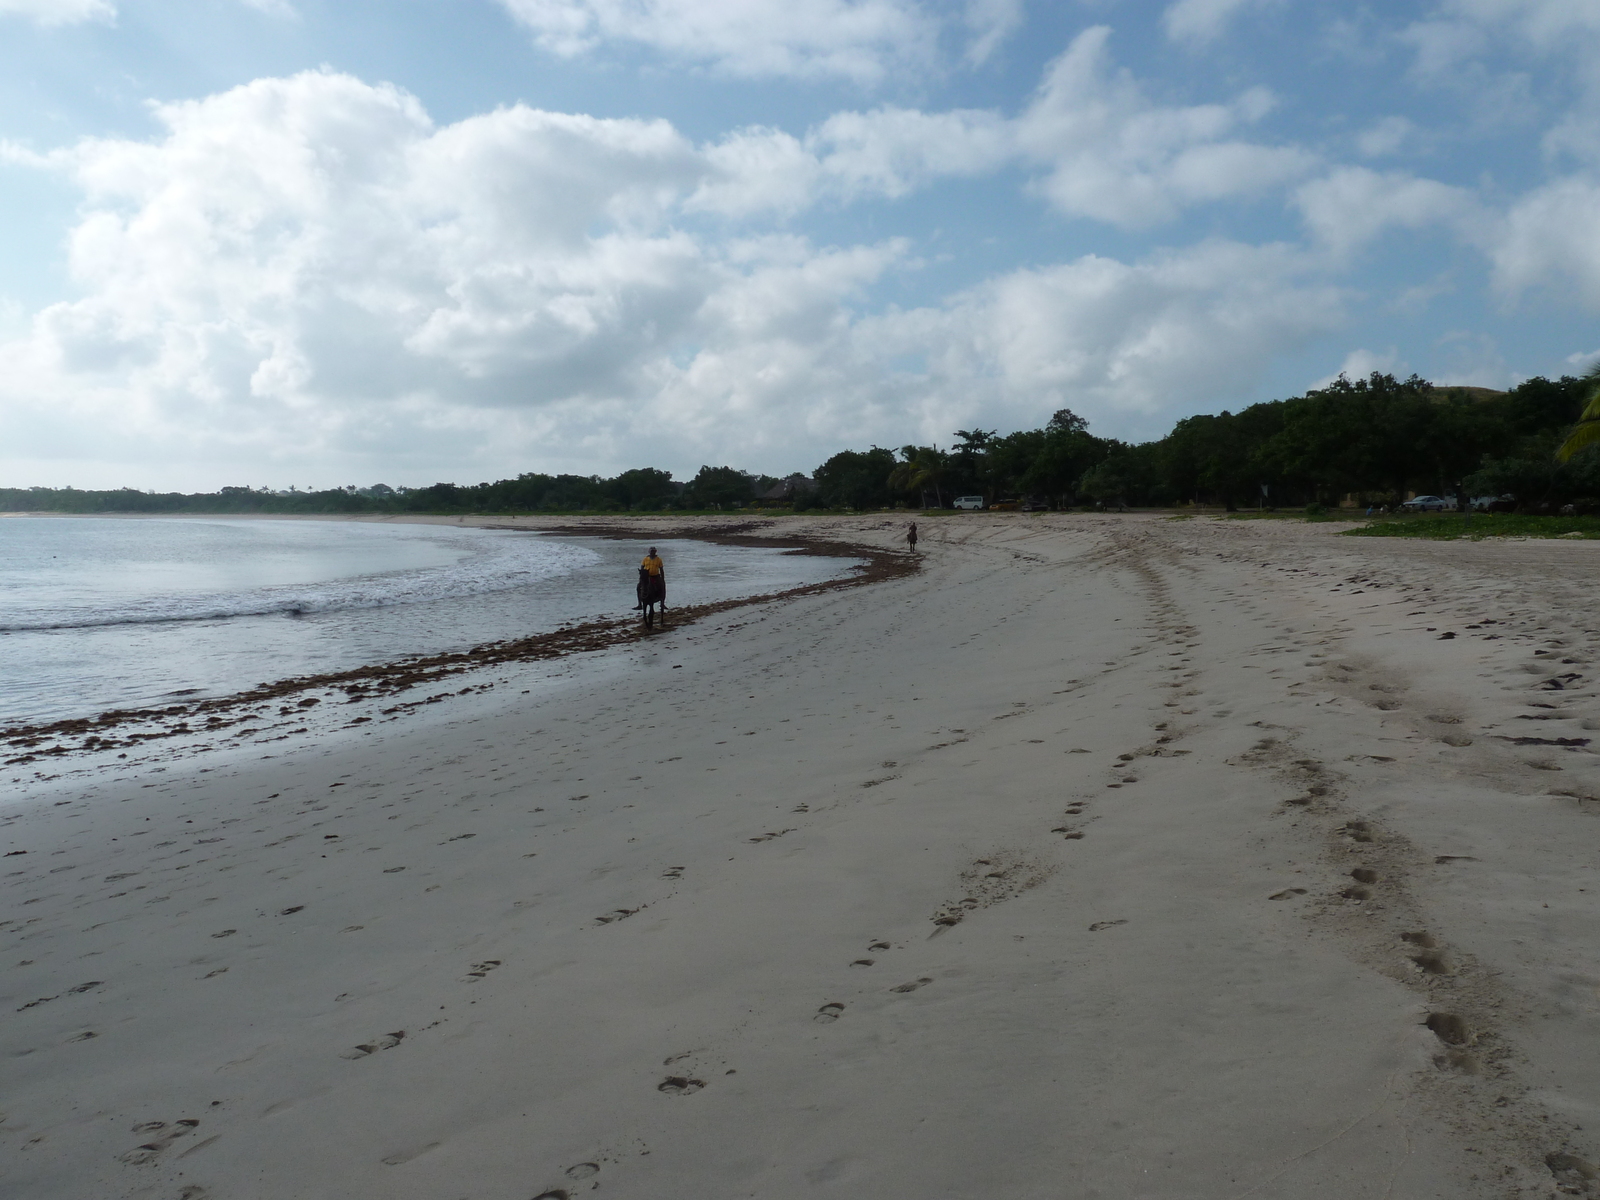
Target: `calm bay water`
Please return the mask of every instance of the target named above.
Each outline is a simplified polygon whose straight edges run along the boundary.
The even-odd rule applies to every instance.
[[[86,715],[112,708],[150,706],[189,696],[227,694],[272,680],[454,649],[546,630],[565,622],[623,615],[630,610],[641,543],[426,525],[234,519],[15,518],[0,520],[0,725]],[[846,574],[849,561],[792,555],[776,550],[669,540],[656,543],[668,565],[671,603],[688,604],[764,592]]]

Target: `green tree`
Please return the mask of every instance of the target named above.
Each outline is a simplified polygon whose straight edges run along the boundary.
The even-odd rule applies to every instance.
[[[1584,375],[1583,380],[1589,387],[1585,405],[1576,424],[1556,451],[1556,458],[1564,463],[1580,450],[1600,442],[1600,362],[1596,362]]]
[[[826,506],[862,509],[886,506],[892,501],[888,480],[898,464],[892,451],[879,447],[874,447],[865,452],[843,451],[834,455],[815,470],[814,475],[822,501]]]
[[[677,493],[670,472],[654,468],[639,468],[626,471],[602,485],[604,491],[625,509],[633,510],[661,508]]]
[[[927,494],[932,491],[936,506],[942,508],[944,504],[942,486],[949,472],[949,456],[933,447],[906,445],[899,451],[903,460],[892,469],[888,481],[889,490],[915,499],[920,506],[927,507]]]
[[[731,467],[712,467],[703,465],[685,490],[685,500],[693,508],[719,508],[741,506],[753,497],[753,481],[750,475]]]
[[[1079,485],[1081,493],[1105,506],[1126,507],[1129,494],[1134,488],[1137,479],[1126,447],[1118,445],[1107,457],[1086,472]]]
[[[960,493],[980,493],[993,497],[994,488],[987,469],[988,452],[996,436],[994,431],[975,428],[971,430],[957,430],[955,436],[957,441],[949,455],[947,481],[952,491]]]

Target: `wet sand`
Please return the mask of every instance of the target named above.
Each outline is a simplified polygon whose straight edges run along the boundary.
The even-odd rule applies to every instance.
[[[1315,524],[1018,514],[922,520],[922,572],[723,612],[601,653],[613,664],[525,694],[510,685],[430,705],[368,731],[284,744],[270,761],[224,755],[33,785],[5,810],[5,1193],[38,1198],[619,1197],[1487,1197],[1586,1194],[1600,1150],[1599,992],[1593,674],[1596,547],[1584,542],[1440,543],[1341,538]],[[901,522],[828,518],[779,522],[774,532],[897,547]]]

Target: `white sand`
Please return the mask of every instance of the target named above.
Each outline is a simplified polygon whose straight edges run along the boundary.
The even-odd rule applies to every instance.
[[[1600,724],[1593,686],[1595,543],[1441,544],[1337,538],[1323,525],[1021,515],[922,521],[928,570],[906,580],[715,617],[522,697],[504,689],[262,761],[198,759],[116,782],[58,780],[4,810],[6,958],[1,1193],[35,1200],[343,1197],[512,1200],[563,1194],[645,1198],[1291,1198],[1552,1196],[1600,1157],[1597,819],[1600,773],[1590,748],[1511,744],[1502,737],[1584,738]],[[901,525],[874,520],[794,523],[888,544]]]

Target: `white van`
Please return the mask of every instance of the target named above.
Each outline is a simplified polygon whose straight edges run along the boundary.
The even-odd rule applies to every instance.
[[[952,503],[953,508],[964,510],[981,510],[985,508],[984,498],[980,495],[972,495],[956,497]]]

